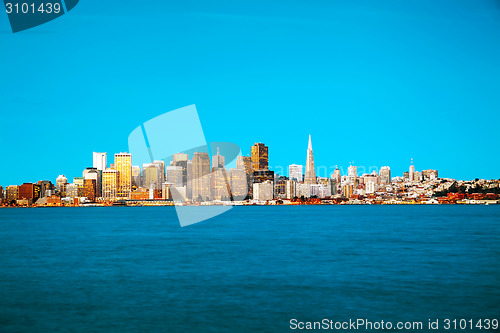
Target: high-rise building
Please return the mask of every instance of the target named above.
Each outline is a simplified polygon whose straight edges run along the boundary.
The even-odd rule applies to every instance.
[[[65,189],[67,182],[67,177],[66,177],[63,175],[59,175],[56,180],[56,189],[64,198],[65,194]]]
[[[51,182],[51,181],[46,180],[42,180],[37,183],[40,187],[40,198],[47,197],[52,195],[54,191],[54,186]],[[1,195],[0,197],[1,199]]]
[[[248,188],[247,175],[244,169],[237,168],[229,170],[230,184],[231,195],[234,201],[238,201],[246,199],[248,192]]]
[[[303,174],[303,166],[301,165],[291,164],[293,165],[289,165],[289,179],[292,180],[294,179],[295,180],[298,182],[302,182],[303,180],[304,175]]]
[[[107,169],[107,153],[95,152],[93,152],[93,168],[95,168],[100,171],[103,171]]]
[[[0,202],[3,198],[4,200],[4,193],[3,188],[4,187],[0,186]]]
[[[96,197],[101,197],[102,195],[102,171],[97,169],[98,168],[91,167],[93,168],[88,167],[90,168],[86,168],[83,172],[84,184],[84,193],[85,191],[85,180],[94,180],[95,182],[95,187],[94,200],[95,198]]]
[[[86,178],[84,181],[83,197],[86,197],[88,201],[94,202],[96,198],[97,186],[97,180],[95,179]]]
[[[182,153],[177,153],[173,155],[172,165],[174,166],[178,166],[182,168],[182,185],[180,186],[187,186],[187,182],[188,176],[187,177],[188,171],[187,173],[188,165],[188,154]]]
[[[28,200],[32,203],[36,202],[36,201],[40,196],[40,186],[36,184],[30,183],[23,183],[19,188],[18,195],[18,199],[24,199]]]
[[[253,171],[268,170],[268,147],[266,146],[262,143],[255,143],[251,148],[251,156]]]
[[[292,199],[296,197],[296,193],[297,181],[295,180],[287,180],[286,183],[285,187],[286,195],[286,199]]]
[[[187,181],[186,194],[187,198],[192,199],[193,179],[193,165],[192,160],[188,160],[187,163]]]
[[[212,167],[215,168],[221,168],[225,167],[225,157],[222,155],[220,155],[219,148],[218,146],[217,148],[217,154],[212,156]]]
[[[119,172],[116,170],[111,169],[107,169],[103,171],[102,176],[102,196],[106,199],[113,199],[117,198],[118,194],[119,178]]]
[[[286,199],[286,184],[288,180],[286,177],[278,176],[276,178],[275,176],[274,187],[274,198],[279,199]]]
[[[77,189],[77,193],[76,197],[83,197],[84,187],[84,177],[74,177],[73,182]]]
[[[118,170],[119,176],[117,192],[117,196],[120,198],[130,198],[131,189],[132,183],[132,159],[131,154],[127,153],[120,153],[115,155],[115,168],[117,172]]]
[[[18,199],[19,190],[19,186],[17,185],[10,185],[6,187],[6,192],[5,197],[8,204],[10,204]]]
[[[198,201],[203,201],[210,200],[210,185],[211,181],[210,176],[210,158],[208,153],[199,152],[195,152],[193,157],[192,164],[193,173],[192,186],[192,196],[193,200]]]
[[[413,157],[411,160],[411,164],[409,168],[409,179],[410,181],[414,181],[415,167],[413,164]]]
[[[166,183],[170,184],[174,187],[182,187],[183,185],[183,171],[181,166],[167,166],[166,169]]]
[[[236,165],[237,169],[241,169],[245,171],[246,176],[247,180],[247,195],[251,196],[252,194],[253,189],[252,185],[253,181],[253,169],[252,160],[250,156],[238,156],[237,159]]]
[[[382,184],[390,184],[391,182],[391,171],[389,166],[385,166],[381,167],[379,172],[381,185]]]
[[[132,166],[132,186],[136,188],[142,187],[141,186],[142,182],[141,181],[141,170],[140,166]]]
[[[161,169],[160,165],[156,163],[145,163],[144,165],[143,163],[142,178],[142,186],[146,188],[151,188],[152,185],[154,187],[153,188],[158,190],[161,189],[162,184]]]
[[[224,201],[230,200],[230,179],[228,173],[224,167],[213,167],[210,175],[211,183],[211,199],[214,200],[226,200]]]
[[[338,167],[336,167],[336,169],[334,171],[333,175],[331,176],[332,180],[333,180],[338,184],[342,183],[341,182],[341,173]]]
[[[304,183],[309,184],[316,184],[316,176],[314,162],[312,144],[311,139],[311,135],[309,135],[309,139],[307,153],[306,167],[304,179]]]
[[[273,200],[274,190],[273,182],[268,180],[261,183],[254,183],[253,186],[253,199],[259,201],[266,201]]]

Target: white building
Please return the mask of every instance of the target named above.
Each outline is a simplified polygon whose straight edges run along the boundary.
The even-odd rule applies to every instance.
[[[261,183],[254,183],[253,186],[253,199],[259,201],[266,201],[273,200],[274,186],[273,182],[268,180]]]
[[[289,165],[289,178],[290,180],[294,179],[298,182],[302,182],[303,180],[303,166],[301,165],[291,164],[293,165]]]
[[[103,171],[107,169],[107,153],[97,152],[93,152],[93,167],[100,171]]]

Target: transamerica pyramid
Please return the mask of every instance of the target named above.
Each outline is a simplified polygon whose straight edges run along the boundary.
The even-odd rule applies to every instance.
[[[309,135],[309,139],[307,153],[307,157],[305,174],[304,181],[305,184],[316,184],[316,177],[314,163],[312,144],[311,139],[311,135]]]

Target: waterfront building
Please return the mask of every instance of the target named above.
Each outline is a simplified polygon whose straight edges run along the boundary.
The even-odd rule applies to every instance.
[[[193,173],[192,186],[192,196],[193,200],[198,201],[206,201],[210,200],[210,191],[211,193],[210,184],[211,181],[210,176],[210,158],[208,153],[199,152],[195,152],[193,157],[192,164]]]
[[[309,139],[307,152],[306,167],[304,179],[304,183],[309,184],[317,184],[314,162],[312,144],[311,139],[311,135],[309,135]]]
[[[118,194],[119,176],[119,174],[117,170],[109,169],[107,169],[103,171],[102,176],[102,196],[106,199],[113,199],[117,198]]]
[[[266,201],[273,200],[274,187],[272,181],[266,180],[266,181],[259,183],[254,183],[253,186],[253,199],[259,201]]]
[[[4,193],[3,188],[4,187],[0,186],[0,202],[3,198],[4,200]]]
[[[262,143],[255,143],[251,148],[251,155],[252,165],[253,171],[268,170],[268,147]]]
[[[301,165],[292,164],[290,165],[289,166],[289,179],[291,180],[295,179],[298,182],[303,182],[304,178],[303,171],[303,166]]]
[[[93,152],[93,167],[102,172],[103,171],[107,169],[107,153],[95,152]]]

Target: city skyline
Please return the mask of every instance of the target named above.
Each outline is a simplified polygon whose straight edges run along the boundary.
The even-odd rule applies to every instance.
[[[287,174],[269,168],[269,147],[260,141],[251,147],[251,156],[237,156],[235,168],[229,168],[218,146],[215,154],[195,151],[190,159],[187,153],[175,153],[169,163],[165,159],[134,166],[132,154],[125,152],[115,153],[113,163],[108,163],[107,152],[92,152],[92,166],[84,169],[81,176],[73,177],[71,184],[65,175],[58,175],[54,186],[51,181],[45,180],[34,183],[25,182],[21,185],[9,185],[5,187],[0,186],[0,197],[3,205],[22,204],[51,205],[68,204],[105,203],[125,200],[132,204],[144,204],[146,200],[193,204],[234,201],[260,203],[302,200],[316,200],[334,202],[365,200],[380,202],[409,202],[438,203],[434,196],[451,195],[450,200],[464,200],[468,198],[494,200],[499,196],[500,179],[486,181],[475,179],[474,183],[440,177],[436,169],[417,170],[411,158],[408,170],[401,175],[392,175],[390,166],[384,166],[367,173],[363,168],[350,164],[345,174],[337,166],[326,178],[316,174],[311,135],[308,136],[305,172],[302,164],[289,164]]]

